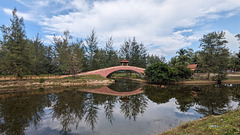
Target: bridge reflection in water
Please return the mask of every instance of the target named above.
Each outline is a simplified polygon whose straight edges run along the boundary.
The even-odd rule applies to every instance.
[[[139,88],[136,90],[128,92],[121,92],[115,91],[106,86],[104,87],[102,87],[98,89],[84,89],[79,91],[86,92],[100,94],[109,95],[116,96],[120,96],[122,97],[135,95],[143,93],[142,88]]]
[[[132,81],[120,79],[115,81],[117,82],[108,86],[102,86],[98,87],[98,86],[92,88],[87,86],[71,87],[70,88],[66,87],[46,88],[37,88],[40,90],[29,90],[23,89],[25,90],[18,89],[16,93],[16,90],[9,90],[8,92],[4,93],[0,93],[0,98],[5,98],[17,96],[32,95],[42,95],[54,93],[61,93],[65,91],[70,91],[74,90],[75,91],[91,93],[107,95],[114,96],[126,97],[143,93],[142,87],[141,83],[140,83],[136,81]]]
[[[139,88],[136,90],[128,92],[121,92],[115,91],[106,86],[96,89],[82,89],[76,90],[76,91],[92,93],[99,94],[109,95],[114,96],[118,96],[125,97],[139,94],[143,93],[143,92],[142,88]],[[5,98],[17,96],[30,95],[42,95],[54,93],[60,93],[66,91],[66,89],[61,89],[53,90],[47,91],[49,90],[43,90],[43,92],[40,88],[40,90],[34,91],[28,91],[18,92],[10,93],[0,94],[0,98]]]

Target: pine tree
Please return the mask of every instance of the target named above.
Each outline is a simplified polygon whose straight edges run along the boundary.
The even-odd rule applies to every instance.
[[[204,37],[200,39],[200,46],[202,49],[203,50],[199,53],[200,55],[200,57],[199,62],[201,66],[201,70],[202,70],[208,73],[208,79],[210,79],[210,73],[217,73],[216,80],[220,81],[225,78],[226,74],[226,71],[228,67],[228,62],[229,52],[227,47],[226,49],[226,44],[229,41],[225,40],[225,34],[222,30],[222,32],[213,32],[203,36]]]
[[[57,65],[54,57],[54,52],[52,48],[52,46],[48,46],[46,52],[47,50],[46,55],[46,61],[45,65],[46,73],[48,74],[52,74],[56,72],[58,68],[57,69]]]
[[[120,51],[120,55],[121,57],[130,61],[130,65],[135,66],[141,67],[145,68],[146,66],[146,59],[147,55],[146,50],[143,44],[141,43],[142,44],[137,43],[136,39],[134,37],[131,41],[131,39],[125,41],[123,45],[121,46]]]
[[[94,54],[95,56],[97,49],[98,51],[98,42],[96,34],[94,28],[91,33],[86,39],[86,51],[87,49],[86,53],[87,52],[86,56],[88,63],[85,63],[88,65],[86,65],[88,69],[89,70],[93,70],[98,68],[93,66],[94,64]]]
[[[6,25],[2,25],[0,28],[3,35],[3,40],[1,41],[2,49],[1,68],[3,73],[6,74],[13,74],[14,76],[21,77],[24,75],[29,73],[29,67],[30,63],[29,58],[29,53],[28,46],[26,38],[25,26],[24,23],[23,18],[19,18],[17,15],[17,9],[15,8],[12,13],[13,17],[14,18],[10,19],[11,22],[11,26],[9,27],[4,26]]]
[[[159,63],[160,62],[164,63],[165,61],[165,57],[162,56],[160,57],[156,55],[149,55],[148,53],[146,60],[147,58],[147,66],[149,66],[154,63]]]
[[[83,66],[84,50],[84,46],[83,41],[76,41],[78,42],[74,43],[70,46],[71,52],[70,56],[71,58],[70,66],[69,69],[68,67],[69,73],[74,75],[82,71],[83,70]]]
[[[38,33],[36,37],[32,42],[30,39],[29,43],[30,53],[31,61],[31,65],[30,70],[32,74],[37,75],[43,74],[47,73],[47,69],[46,64],[48,60],[47,59],[47,47],[43,45],[43,43],[39,37],[39,35]]]
[[[68,74],[69,72],[68,68],[69,68],[71,60],[71,56],[70,41],[72,38],[69,31],[64,31],[64,35],[60,38],[56,37],[55,35],[53,39],[55,54],[55,60],[60,71],[59,70],[59,74]]]
[[[119,64],[120,59],[119,58],[117,53],[118,52],[113,49],[113,44],[114,42],[111,36],[108,41],[106,43],[105,50],[106,54],[106,58],[105,63],[106,63],[106,67],[118,66]]]

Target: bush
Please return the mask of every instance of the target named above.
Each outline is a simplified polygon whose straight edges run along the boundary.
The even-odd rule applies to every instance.
[[[147,67],[145,71],[146,79],[150,81],[165,83],[177,81],[177,73],[175,69],[168,66],[167,64],[161,62],[159,63],[154,63],[152,64],[148,67]]]
[[[215,76],[212,78],[212,80],[217,81],[218,84],[221,84],[222,82],[222,80],[226,79],[226,77],[227,73],[225,72],[219,72],[221,73],[217,73],[219,74]]]
[[[42,83],[46,82],[45,81],[45,79],[44,78],[40,78],[39,82]]]
[[[163,63],[153,63],[153,64],[146,68],[145,72],[146,78],[148,81],[159,82],[165,83],[179,81],[179,80],[188,79],[192,77],[193,72],[185,66],[183,65],[179,65],[175,67],[169,67],[167,64]]]
[[[183,65],[179,65],[175,67],[175,68],[177,72],[177,78],[178,76],[177,80],[179,80],[188,79],[192,77],[193,73],[194,72],[190,70],[190,69]]]

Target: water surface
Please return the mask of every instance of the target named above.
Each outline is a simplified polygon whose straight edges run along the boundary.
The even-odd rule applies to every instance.
[[[230,109],[235,109],[239,106],[240,96],[240,85],[229,85],[219,86],[215,85],[201,86],[168,86],[144,85],[136,81],[124,80],[117,80],[115,84],[105,87],[100,86],[96,87],[74,87],[48,88],[19,93],[5,94],[0,94],[0,134],[21,134],[38,135],[47,134],[52,135],[56,134],[91,135],[149,135],[156,134],[177,126],[183,122],[188,121],[195,120],[212,114],[217,115],[224,113]]]

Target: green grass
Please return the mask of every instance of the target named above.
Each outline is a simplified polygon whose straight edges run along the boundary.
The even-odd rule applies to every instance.
[[[58,78],[48,79],[44,78],[36,79],[30,79],[14,80],[0,80],[0,86],[9,87],[17,87],[32,84],[39,83],[55,83],[52,85],[57,85],[63,83],[80,83],[84,85],[84,83],[88,82],[101,81],[106,80],[110,80],[106,78],[99,75],[87,75],[85,76],[68,77],[62,78]],[[48,84],[50,85],[52,84]]]
[[[43,77],[54,76],[58,76],[54,74],[41,74],[37,76]],[[0,77],[16,77],[13,75],[0,75]],[[38,75],[25,75],[22,77],[32,77],[30,76],[35,77]]]
[[[86,75],[82,76],[75,76],[74,78],[74,76],[62,78],[50,79],[46,79],[46,82],[51,82],[66,83],[81,83],[91,81],[97,81],[108,80],[108,79],[100,75]]]
[[[225,114],[218,116],[209,116],[205,118],[198,120],[186,123],[182,125],[178,126],[178,127],[158,135],[218,135],[216,134],[223,135],[235,135],[240,134],[240,110],[236,110],[234,111],[230,111]]]
[[[232,78],[228,78],[225,80],[240,80],[240,77],[230,77]]]
[[[100,75],[86,75],[82,76],[77,76],[73,77],[75,76],[70,77],[66,77],[62,79],[73,79],[73,80],[77,79],[88,80],[88,79],[95,80],[106,80],[108,79]]]
[[[111,75],[114,77],[123,77],[136,78],[140,78],[138,74],[137,73],[133,73],[130,75],[131,74],[121,73],[115,73]]]

